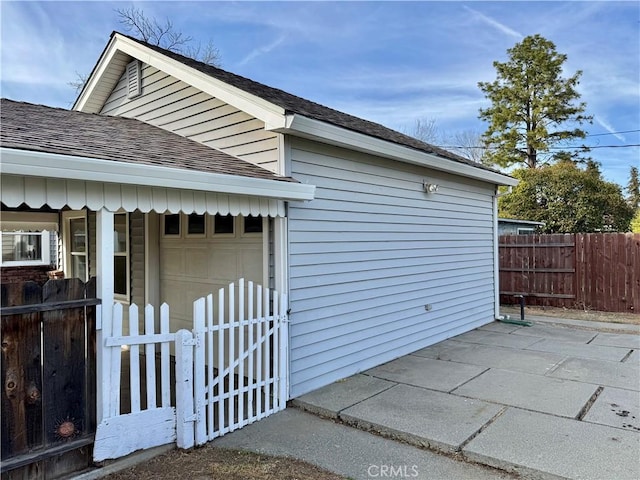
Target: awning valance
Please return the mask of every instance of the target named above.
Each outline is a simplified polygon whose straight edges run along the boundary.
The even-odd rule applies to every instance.
[[[84,208],[95,210],[105,208],[114,212],[122,209],[128,212],[138,210],[145,213],[152,211],[159,213],[186,213],[255,216],[285,216],[285,208],[282,200],[246,195],[239,195],[170,188],[106,183],[98,181],[89,181],[2,174],[1,180],[1,195],[2,203],[12,209],[24,204],[31,208],[39,208],[46,205],[53,209],[60,209],[66,206],[74,210]]]
[[[2,212],[0,219],[0,228],[4,231],[58,231],[58,213],[24,212]]]

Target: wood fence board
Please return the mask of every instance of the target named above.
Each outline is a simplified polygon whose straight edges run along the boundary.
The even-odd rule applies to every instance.
[[[2,478],[54,478],[86,467],[90,464],[92,436],[95,426],[95,306],[81,306],[85,295],[85,284],[77,279],[50,280],[41,287],[33,282],[16,283],[9,289],[3,290],[2,341]],[[70,300],[81,300],[80,305],[64,304]],[[94,297],[96,288],[88,283]],[[49,307],[55,304],[59,310],[52,311]],[[88,314],[85,326],[85,307]]]
[[[516,294],[527,295],[527,304],[574,308],[583,308],[603,311],[640,312],[640,234],[591,233],[587,234],[514,235],[500,237],[499,246],[501,303],[517,303]]]

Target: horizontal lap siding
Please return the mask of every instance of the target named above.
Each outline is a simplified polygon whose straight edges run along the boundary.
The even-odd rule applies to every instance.
[[[322,386],[492,321],[494,313],[493,229],[492,186],[454,176],[300,140],[293,140],[291,152],[292,177],[317,186],[314,201],[290,203],[289,212],[291,379],[291,396],[295,397]],[[439,193],[427,195],[422,189],[423,178],[440,185]],[[427,304],[433,305],[431,311],[424,310]]]
[[[279,139],[277,134],[264,130],[264,123],[239,110],[148,65],[142,65],[142,95],[132,99],[127,99],[126,80],[126,73],[120,80],[102,108],[102,114],[132,117],[181,135],[261,166],[277,173]]]

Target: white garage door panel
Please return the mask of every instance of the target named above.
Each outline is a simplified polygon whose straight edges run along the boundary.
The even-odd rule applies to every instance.
[[[242,236],[238,233],[232,236],[224,237],[172,238],[162,237],[160,241],[160,300],[169,304],[172,331],[181,328],[192,329],[192,317],[193,301],[200,297],[213,293],[233,282],[241,278],[263,284],[263,241],[261,233]],[[241,221],[236,221],[237,226],[241,226]]]

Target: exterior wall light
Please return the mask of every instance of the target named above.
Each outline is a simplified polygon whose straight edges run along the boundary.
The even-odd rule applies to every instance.
[[[439,184],[429,183],[425,180],[424,182],[423,180],[423,187],[425,192],[428,193],[437,193],[439,188]]]

